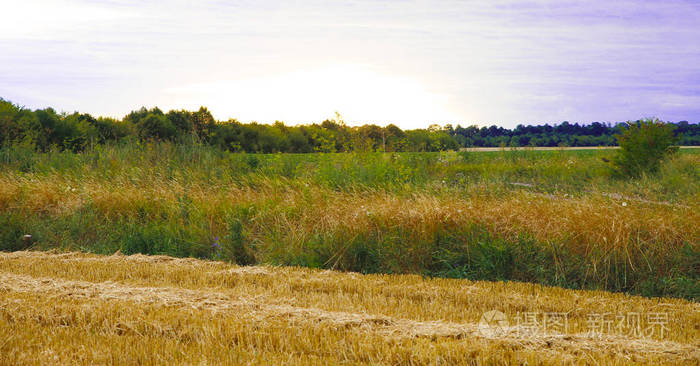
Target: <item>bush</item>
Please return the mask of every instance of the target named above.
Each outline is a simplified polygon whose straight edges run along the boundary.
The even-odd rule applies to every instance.
[[[655,173],[663,160],[677,151],[679,147],[673,146],[677,140],[674,135],[674,126],[655,119],[647,119],[635,122],[628,122],[619,134],[615,135],[620,147],[612,162],[616,172],[621,176],[630,177],[637,177],[645,173]]]
[[[217,248],[220,252],[218,256],[222,259],[229,261],[235,262],[240,265],[251,265],[256,263],[256,260],[252,250],[247,245],[243,226],[240,220],[232,215],[229,215],[227,220],[228,226],[228,232],[224,239],[224,244],[218,247],[218,237],[216,240]]]
[[[0,214],[0,251],[14,251],[26,249],[23,239],[23,235],[27,233],[28,231],[21,217],[10,213]]]

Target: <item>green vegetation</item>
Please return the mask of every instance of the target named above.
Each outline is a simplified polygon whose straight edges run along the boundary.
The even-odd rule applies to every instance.
[[[233,152],[264,153],[287,152],[291,153],[332,152],[429,152],[458,149],[462,147],[539,146],[611,146],[615,144],[614,133],[624,133],[625,124],[612,125],[595,122],[585,126],[564,122],[556,126],[518,126],[512,130],[494,126],[479,128],[475,126],[458,127],[432,125],[428,129],[402,130],[393,124],[383,127],[368,125],[357,127],[348,127],[338,114],[334,120],[326,120],[319,124],[288,126],[280,122],[270,125],[254,123],[244,124],[233,119],[226,121],[216,121],[204,106],[197,111],[173,110],[166,113],[157,108],[134,110],[121,120],[93,116],[76,112],[59,114],[51,108],[32,111],[0,99],[0,146],[20,145],[44,152],[54,149],[80,152],[94,145],[119,142],[126,143],[153,141],[165,141],[179,143],[200,143]],[[700,125],[682,121],[674,125],[680,145],[700,145]]]
[[[628,123],[628,126],[620,134],[616,135],[620,148],[614,158],[613,163],[618,173],[624,176],[637,177],[645,173],[653,173],[657,172],[663,160],[669,156],[677,152],[678,146],[673,146],[677,139],[673,133],[673,125],[663,123],[657,119],[648,119],[635,123]]]
[[[556,151],[509,150],[493,152],[262,154],[229,153],[204,144],[136,143],[117,146],[96,145],[79,154],[64,151],[34,152],[31,147],[14,146],[0,150],[0,251],[23,248],[22,234],[32,234],[34,249],[58,248],[108,254],[113,252],[159,254],[227,260],[245,264],[262,263],[329,268],[370,273],[416,273],[433,276],[534,282],[571,288],[587,288],[699,299],[700,290],[700,232],[696,224],[700,219],[700,154],[695,150],[684,150],[660,164],[658,173],[629,180],[618,180],[602,158],[613,158],[614,150]]]

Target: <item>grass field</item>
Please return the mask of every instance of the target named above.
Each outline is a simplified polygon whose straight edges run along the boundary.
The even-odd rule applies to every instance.
[[[616,179],[607,163],[614,150],[507,150],[484,152],[236,155],[197,145],[147,144],[134,146],[99,146],[80,154],[57,152],[41,154],[20,148],[0,150],[0,252],[0,317],[0,365],[63,364],[470,364],[697,364],[700,360],[700,162],[698,149],[683,150],[662,166],[660,173],[631,180]]]
[[[148,144],[139,146],[97,147],[83,154],[59,153],[39,154],[18,148],[0,151],[0,250],[24,249],[23,234],[32,234],[32,249],[57,248],[104,254],[155,254],[223,260],[246,264],[290,265],[371,273],[409,273],[441,277],[533,282],[564,287],[628,292],[648,296],[670,296],[697,300],[700,296],[700,151],[684,149],[656,175],[633,180],[614,179],[606,162],[614,150],[460,152],[434,153],[267,155],[233,154],[195,145]]]
[[[0,365],[131,364],[414,364],[454,365],[465,364],[634,364],[638,365],[679,364],[696,365],[700,359],[700,308],[697,303],[679,299],[653,299],[603,292],[566,290],[529,284],[427,278],[415,275],[366,275],[300,268],[259,266],[241,267],[220,262],[157,256],[104,256],[76,253],[13,252],[0,254],[0,355]],[[631,325],[622,333],[610,332],[592,333],[591,315],[604,314],[642,315],[642,333],[634,333]],[[527,313],[543,314],[566,313],[567,327],[530,329],[514,320]],[[492,309],[503,312],[510,320],[495,332],[482,325],[481,316]],[[649,314],[669,314],[662,337],[660,327],[646,333]]]

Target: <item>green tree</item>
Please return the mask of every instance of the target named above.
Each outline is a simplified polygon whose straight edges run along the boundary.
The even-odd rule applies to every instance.
[[[20,108],[11,103],[0,98],[0,146],[9,145],[18,139],[20,131],[15,119],[20,110]]]
[[[168,118],[161,114],[151,113],[138,121],[137,126],[140,135],[143,139],[166,140],[172,140],[176,135],[176,128]]]
[[[385,140],[386,151],[405,151],[407,143],[406,136],[405,132],[403,131],[397,126],[393,124],[390,124],[383,129],[383,136]]]
[[[211,132],[214,127],[216,123],[215,119],[207,108],[202,106],[198,111],[191,114],[193,127],[198,137],[201,141],[207,141]]]

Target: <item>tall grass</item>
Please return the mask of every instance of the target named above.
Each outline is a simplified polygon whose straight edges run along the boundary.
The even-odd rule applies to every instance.
[[[38,154],[16,148],[0,151],[0,251],[23,248],[22,234],[30,233],[36,249],[61,248],[100,253],[146,253],[228,260],[243,263],[265,263],[339,269],[369,273],[418,273],[423,275],[479,279],[527,281],[573,288],[588,288],[700,299],[700,246],[699,213],[700,154],[686,151],[665,164],[657,174],[629,181],[614,179],[605,160],[611,151],[526,151],[421,153],[313,154],[233,154],[197,145],[148,144],[127,146],[99,146],[83,154],[56,152]]]

